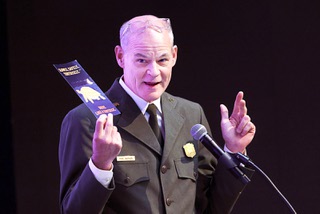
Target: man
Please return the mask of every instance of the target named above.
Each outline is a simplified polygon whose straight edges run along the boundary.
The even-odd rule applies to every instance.
[[[203,124],[210,133],[208,122],[200,105],[195,103],[169,94],[165,91],[171,79],[172,67],[176,64],[178,48],[173,42],[173,35],[169,19],[162,19],[149,15],[135,17],[125,23],[120,30],[120,46],[115,47],[116,60],[123,71],[123,76],[116,80],[106,94],[113,103],[117,103],[117,108],[121,111],[120,115],[102,115],[96,120],[94,116],[84,104],[77,107],[69,112],[62,122],[59,151],[59,157],[61,176],[60,203],[61,213],[186,213],[227,213],[231,211],[234,203],[245,186],[227,170],[220,166],[217,161],[202,144],[194,140],[190,134],[191,127],[196,124]],[[225,143],[225,150],[232,152],[245,152],[245,148],[252,140],[255,133],[255,127],[248,115],[242,92],[238,92],[232,114],[229,119],[227,107],[221,104],[221,127]],[[146,112],[150,103],[156,104],[158,121],[164,142],[159,142],[148,123],[150,113]]]

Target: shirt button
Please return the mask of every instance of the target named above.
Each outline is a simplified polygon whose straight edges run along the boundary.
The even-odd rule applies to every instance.
[[[167,166],[165,165],[164,165],[161,167],[161,171],[164,175],[167,171]]]
[[[166,199],[166,203],[169,207],[174,201],[172,199],[168,198]]]

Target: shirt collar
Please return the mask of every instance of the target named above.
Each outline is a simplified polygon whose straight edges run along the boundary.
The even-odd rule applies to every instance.
[[[143,114],[145,114],[147,108],[150,103],[147,102],[138,96],[127,86],[123,80],[123,76],[122,76],[119,81],[119,83],[122,87],[134,101],[137,105]],[[162,112],[160,98],[159,98],[151,103],[155,104],[159,112],[162,114]]]

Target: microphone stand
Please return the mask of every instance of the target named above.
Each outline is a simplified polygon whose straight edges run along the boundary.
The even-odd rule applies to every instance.
[[[268,183],[272,185],[272,186],[276,191],[283,201],[287,206],[290,209],[291,213],[297,214],[297,213],[289,202],[285,197],[280,191],[266,174],[256,165],[251,161],[249,157],[246,156],[239,152],[239,153],[232,155],[234,157],[241,163],[247,166],[249,166],[253,168],[259,172],[262,176],[263,177],[268,181]]]

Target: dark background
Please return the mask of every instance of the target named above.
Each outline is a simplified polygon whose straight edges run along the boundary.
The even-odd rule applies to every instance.
[[[257,127],[256,137],[248,149],[250,158],[266,173],[294,207],[298,213],[320,213],[319,202],[320,197],[319,114],[319,83],[318,76],[320,61],[319,4],[315,1],[208,0],[198,1],[142,1],[109,1],[85,0],[81,1],[1,0],[1,104],[3,110],[1,128],[1,213],[33,214],[38,213],[58,213],[59,170],[58,163],[58,145],[60,125],[65,113],[82,102],[51,64],[64,63],[76,59],[102,89],[107,90],[115,78],[122,73],[115,60],[113,49],[118,43],[118,29],[123,22],[136,15],[149,14],[171,18],[175,36],[175,41],[179,48],[178,61],[173,71],[173,78],[168,90],[172,94],[181,96],[200,103],[204,107],[216,140],[222,142],[219,124],[220,120],[219,103],[225,103],[231,112],[236,93],[240,90],[244,90],[250,116]],[[233,213],[289,213],[287,208],[274,190],[257,172],[236,205]]]

